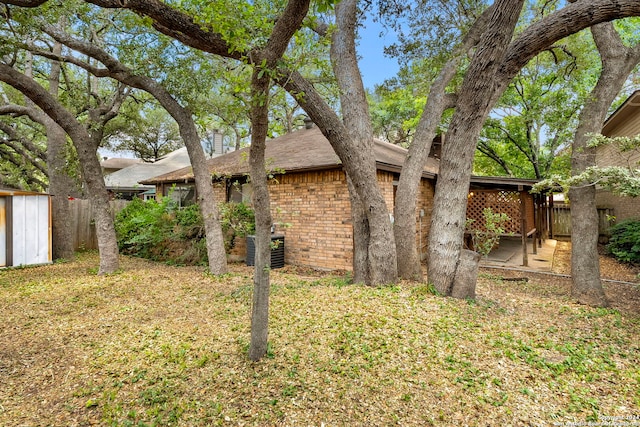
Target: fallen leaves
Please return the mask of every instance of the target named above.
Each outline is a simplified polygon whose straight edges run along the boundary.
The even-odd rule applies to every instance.
[[[502,281],[501,276],[482,274],[475,303],[438,297],[426,292],[424,284],[407,282],[380,289],[346,285],[343,275],[288,268],[272,271],[272,284],[269,356],[256,364],[247,360],[252,269],[238,264],[224,277],[212,277],[195,267],[172,267],[123,256],[123,273],[99,278],[88,271],[98,262],[95,253],[84,253],[73,263],[0,272],[0,419],[0,425],[247,425],[436,425],[440,426],[547,425],[557,422],[584,422],[602,416],[626,416],[639,413],[640,313],[628,301],[638,301],[638,289],[625,284],[624,293],[613,292],[616,309],[596,309],[572,304],[568,279],[526,273],[529,281]],[[608,294],[618,285],[606,285]]]

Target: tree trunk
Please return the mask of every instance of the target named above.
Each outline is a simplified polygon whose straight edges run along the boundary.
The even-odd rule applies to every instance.
[[[454,75],[461,56],[457,56],[448,62],[443,68],[439,76],[433,83],[415,135],[406,157],[400,176],[396,194],[396,205],[394,209],[394,232],[398,264],[398,274],[400,278],[411,280],[423,280],[421,264],[416,246],[416,229],[417,199],[419,187],[421,182],[423,169],[431,149],[432,142],[436,135],[437,127],[441,119],[446,106],[445,95],[445,89]]]
[[[65,153],[66,147],[66,134],[63,129],[49,119],[46,127],[47,143],[47,160],[49,183],[49,192],[52,197],[52,251],[53,259],[73,260],[75,250],[72,235],[71,224],[68,220],[70,214],[68,198],[70,185],[73,185],[71,178],[65,173],[66,159]]]
[[[454,106],[448,104],[445,89],[455,75],[459,65],[468,50],[478,43],[480,36],[484,30],[493,7],[487,9],[476,21],[467,35],[463,44],[452,56],[443,67],[438,76],[431,85],[430,91],[414,137],[408,152],[401,172],[396,195],[396,205],[394,209],[394,231],[398,264],[398,275],[402,278],[412,280],[422,280],[421,260],[419,258],[415,243],[416,229],[417,197],[423,169],[426,162],[444,110]]]
[[[497,85],[493,80],[511,38],[524,0],[498,0],[495,4],[487,30],[482,36],[481,40],[462,85],[456,109],[450,125],[447,141],[443,146],[440,170],[436,187],[429,240],[428,279],[442,295],[452,296],[456,273],[462,248],[469,185],[475,148],[483,124],[492,106],[492,101]]]
[[[253,361],[259,361],[267,352],[268,336],[271,250],[271,240],[270,233],[272,222],[270,201],[265,160],[264,158],[269,119],[269,92],[271,85],[270,71],[275,69],[295,32],[299,29],[308,10],[309,1],[290,1],[277,21],[266,46],[260,52],[254,52],[256,64],[261,64],[254,66],[251,83],[251,121],[252,131],[249,164],[252,187],[252,198],[255,215],[256,238],[255,248],[254,286],[251,321],[251,339],[248,357]]]
[[[254,361],[261,359],[267,353],[270,281],[271,242],[270,235],[272,220],[270,209],[270,200],[264,154],[268,127],[268,102],[269,78],[260,75],[259,70],[254,70],[251,87],[253,104],[251,110],[252,133],[249,159],[250,173],[252,188],[252,201],[255,214],[255,231],[256,235],[255,248],[254,285],[252,308],[251,327],[251,341],[249,351],[249,358]]]
[[[364,284],[369,283],[368,255],[369,235],[369,231],[368,222],[363,208],[351,179],[347,176],[347,180],[350,199],[353,231],[353,283]]]
[[[460,299],[475,299],[476,295],[475,290],[477,279],[479,266],[480,254],[471,250],[463,249],[460,255],[459,265],[457,267],[451,296]]]
[[[592,27],[592,32],[601,57],[602,71],[597,83],[581,113],[572,148],[572,175],[578,175],[591,166],[595,166],[595,148],[587,146],[591,134],[601,132],[608,109],[622,88],[628,76],[640,60],[640,44],[633,48],[627,48],[622,42],[612,23],[603,23]],[[569,195],[571,201],[572,247],[571,261],[572,283],[572,297],[581,303],[596,306],[608,306],[608,302],[601,283],[598,248],[598,216],[595,197],[596,191],[594,184],[586,183],[584,185],[570,188]]]
[[[119,267],[118,250],[114,222],[109,203],[109,197],[103,180],[101,167],[89,134],[85,128],[54,98],[41,86],[36,82],[7,65],[0,63],[0,79],[22,93],[29,98],[66,131],[72,140],[76,149],[80,163],[84,180],[89,194],[89,199],[93,209],[100,256],[100,264],[98,274],[106,274],[115,272]]]
[[[66,132],[46,115],[41,113],[47,137],[47,162],[49,182],[49,192],[52,197],[52,259],[59,259],[74,260],[75,250],[72,235],[71,225],[68,219],[70,215],[68,197],[70,193],[75,193],[72,189],[72,180],[65,171],[66,163]],[[58,95],[61,67],[59,61],[52,61],[49,77],[49,93],[57,99]],[[59,43],[55,43],[51,52],[60,55],[63,46]]]
[[[227,263],[222,230],[220,222],[220,216],[211,180],[211,176],[197,130],[189,112],[183,108],[167,93],[163,96],[149,92],[158,99],[165,99],[161,103],[178,123],[181,136],[187,149],[194,176],[199,207],[204,221],[205,233],[209,270],[213,275],[220,275],[227,272]]]
[[[572,250],[571,255],[572,297],[582,304],[605,307],[609,305],[601,283],[598,248],[598,215],[595,200],[595,187],[588,186],[580,188],[572,188],[569,192],[569,197],[571,201],[571,234]]]
[[[365,283],[373,286],[397,281],[397,265],[393,232],[389,216],[389,211],[378,185],[373,143],[373,134],[365,92],[357,62],[355,46],[355,27],[357,7],[357,0],[344,0],[336,5],[336,24],[337,28],[332,37],[331,56],[333,67],[341,92],[341,106],[345,125],[353,150],[349,160],[356,160],[344,162],[351,184],[349,188],[357,194],[351,194],[352,205],[352,216],[354,223],[354,262],[365,262],[366,266],[353,266],[359,277],[366,271]],[[356,252],[366,249],[366,254]],[[336,150],[340,158],[344,157]]]

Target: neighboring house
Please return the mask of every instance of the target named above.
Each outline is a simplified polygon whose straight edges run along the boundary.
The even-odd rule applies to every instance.
[[[51,206],[50,201],[50,195],[7,188],[0,188],[0,267],[46,264],[52,262]]]
[[[186,148],[183,147],[168,154],[151,163],[140,162],[139,159],[136,163],[109,174],[104,177],[107,190],[112,194],[114,198],[131,200],[135,197],[141,197],[146,199],[155,197],[155,186],[151,185],[142,185],[138,182],[160,175],[186,167],[190,167],[190,160]],[[182,199],[189,196],[184,194]]]
[[[640,90],[633,93],[605,122],[601,133],[608,137],[615,137],[622,136],[633,137],[640,134]],[[602,189],[597,189],[596,202],[599,208],[608,208],[613,209],[613,214],[618,222],[622,220],[633,218],[640,218],[640,198],[620,197]],[[622,154],[611,145],[606,145],[597,147],[596,154],[596,166],[618,166],[638,168],[640,160],[640,152],[636,151],[631,157]]]
[[[274,178],[269,181],[272,214],[276,233],[285,235],[285,260],[287,264],[306,266],[325,269],[352,269],[353,234],[349,195],[345,175],[340,161],[328,141],[317,127],[301,130],[267,141],[265,157],[267,166]],[[213,175],[217,201],[250,201],[251,185],[248,176],[248,149],[244,149],[209,160],[208,165]],[[402,164],[407,152],[404,148],[380,141],[375,141],[375,154],[378,182],[389,209],[393,211],[396,189]],[[418,224],[416,243],[423,258],[426,253],[426,249],[438,163],[436,159],[430,157],[423,171],[417,203],[416,220]],[[532,181],[483,178],[475,177],[473,187],[483,195],[482,206],[497,206],[495,202],[520,203],[520,193],[530,189]],[[179,189],[184,193],[195,195],[192,171],[188,167],[141,182],[146,185],[155,185],[157,193],[165,196]],[[519,233],[521,224],[518,217],[515,233]],[[533,218],[534,209],[532,203],[529,210]]]
[[[101,163],[102,172],[105,176],[135,164],[142,163],[142,159],[124,158],[110,158],[104,157]]]

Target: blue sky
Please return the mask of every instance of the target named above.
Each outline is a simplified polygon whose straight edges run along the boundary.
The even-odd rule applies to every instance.
[[[384,47],[391,44],[396,41],[395,33],[391,30],[385,30],[380,23],[374,22],[369,18],[365,23],[366,27],[360,30],[361,37],[359,41],[358,52],[361,57],[359,64],[365,87],[373,89],[374,85],[383,83],[385,79],[395,76],[399,69],[397,59],[386,57],[383,52]],[[383,34],[382,38],[380,35],[381,31]]]

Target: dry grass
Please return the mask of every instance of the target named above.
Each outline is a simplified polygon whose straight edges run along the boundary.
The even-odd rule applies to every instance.
[[[596,309],[573,304],[568,297],[566,281],[531,275],[529,282],[512,282],[484,273],[480,279],[476,303],[433,296],[424,284],[404,283],[379,289],[348,285],[344,276],[283,269],[273,272],[269,356],[258,364],[247,361],[252,270],[239,264],[224,278],[207,277],[200,268],[167,266],[123,256],[123,273],[102,277],[95,276],[96,253],[83,253],[75,262],[35,268],[0,271],[0,426],[179,425],[424,426],[546,426],[616,417],[640,424],[640,315],[638,308]],[[639,288],[631,286],[627,290],[637,298]]]

